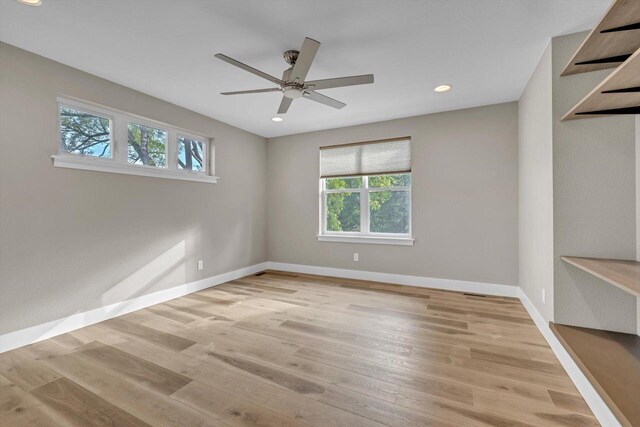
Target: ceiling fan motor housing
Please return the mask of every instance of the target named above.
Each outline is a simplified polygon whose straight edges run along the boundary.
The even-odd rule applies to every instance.
[[[293,67],[295,64],[299,54],[299,50],[289,50],[284,52],[283,56],[286,62]]]
[[[292,66],[283,72],[282,79],[284,82],[281,87],[284,97],[291,99],[296,99],[302,97],[305,89],[304,85],[293,81],[291,81],[291,74],[299,53],[297,50],[290,50],[283,53],[285,60]]]

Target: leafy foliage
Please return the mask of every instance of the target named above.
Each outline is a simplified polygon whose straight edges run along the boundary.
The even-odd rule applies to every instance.
[[[66,151],[70,153],[85,155],[90,156],[111,158],[110,129],[110,119],[97,116],[66,107],[60,107],[60,124],[61,140]]]
[[[378,233],[409,233],[409,217],[408,213],[409,207],[409,191],[379,191],[370,193],[370,231]]]
[[[409,191],[374,191],[369,194],[370,228],[370,232],[389,233],[409,233]],[[369,177],[368,182],[369,188],[380,188],[405,187],[410,185],[411,174],[399,174],[397,175],[381,175]]]
[[[327,193],[327,231],[338,231],[355,232],[360,231],[360,193],[340,192],[338,193]],[[356,189],[362,187],[362,177],[354,177],[352,178],[329,178],[325,180],[326,189]]]
[[[360,193],[344,192],[339,193],[331,193],[327,194],[327,231],[336,231],[355,232],[360,231]]]
[[[402,187],[405,186],[409,186],[411,182],[411,174],[398,174],[396,175],[384,175],[370,176],[368,179],[368,186],[371,188]]]
[[[167,132],[162,130],[135,123],[129,123],[128,128],[128,162],[134,164],[142,164],[151,166],[164,167],[166,163]]]
[[[326,182],[326,189],[356,189],[362,187],[362,177],[354,177],[350,178],[327,178],[325,182]]]

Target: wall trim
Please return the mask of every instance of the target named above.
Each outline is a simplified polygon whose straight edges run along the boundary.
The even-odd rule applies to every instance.
[[[152,293],[102,307],[74,314],[64,318],[0,335],[0,353],[40,341],[100,322],[176,298],[265,270],[268,264],[264,262],[228,272]]]
[[[549,327],[548,323],[537,310],[522,288],[518,288],[518,297],[567,373],[600,424],[605,427],[621,427],[620,423],[594,388]]]
[[[272,270],[279,270],[298,273],[319,275],[352,279],[374,281],[393,284],[398,284],[419,287],[465,292],[498,296],[518,297],[519,286],[466,281],[447,279],[433,278],[421,276],[415,276],[356,270],[285,263],[275,262],[268,262],[268,268]]]

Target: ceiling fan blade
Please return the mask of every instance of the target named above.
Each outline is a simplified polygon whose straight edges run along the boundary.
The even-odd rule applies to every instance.
[[[335,108],[340,109],[346,106],[346,104],[321,94],[317,92],[311,91],[305,91],[303,98],[311,100]]]
[[[283,83],[283,81],[275,77],[254,68],[231,58],[223,54],[219,53],[215,55],[215,57],[230,64],[240,68],[253,74],[261,77],[274,83],[279,85]]]
[[[293,100],[294,99],[288,98],[283,96],[279,109],[277,114],[285,114],[288,110]]]
[[[230,95],[247,94],[260,93],[275,92],[279,92],[282,90],[279,88],[270,88],[266,89],[250,90],[226,92],[220,94],[223,95]]]
[[[307,85],[310,89],[315,90],[349,86],[366,84],[370,84],[374,82],[374,75],[370,74],[365,75],[351,76],[346,77],[334,78],[304,82],[306,87]]]
[[[320,46],[320,42],[309,38],[305,38],[290,76],[290,80],[300,82],[304,81]]]

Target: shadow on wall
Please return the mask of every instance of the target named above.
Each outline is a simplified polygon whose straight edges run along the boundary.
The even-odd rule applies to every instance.
[[[147,290],[163,279],[170,275],[172,280],[179,284],[186,283],[186,270],[185,266],[186,252],[186,241],[182,240],[143,266],[103,293],[101,306],[111,303],[117,298],[126,295],[123,300],[129,300],[138,296],[145,294]]]
[[[144,295],[146,291],[161,280],[170,275],[178,275],[182,284],[185,280],[185,270],[186,242],[182,240],[134,272],[104,293],[101,301],[109,300],[109,295],[123,289],[132,290],[121,303],[111,304],[103,304],[98,308],[102,313],[97,315],[92,311],[76,310],[74,314],[47,324],[51,326],[45,331],[41,331],[40,336],[32,340],[35,342],[75,329],[80,326],[96,323],[96,316],[105,317],[114,317],[120,314],[129,312],[136,297]]]

